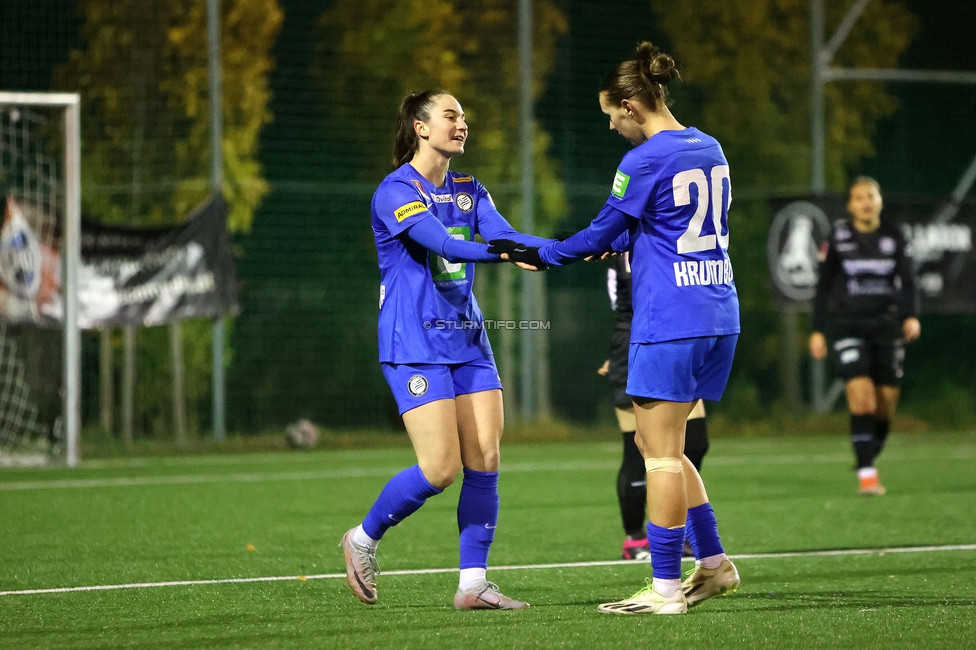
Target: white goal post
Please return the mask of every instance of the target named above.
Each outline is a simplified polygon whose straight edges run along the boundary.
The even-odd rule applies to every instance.
[[[62,396],[65,457],[68,467],[77,467],[80,461],[80,397],[81,379],[80,356],[80,332],[78,326],[78,272],[80,261],[81,219],[80,142],[80,95],[73,93],[0,92],[0,110],[28,111],[33,108],[40,110],[62,109],[63,113],[63,160],[59,162],[63,167],[56,175],[62,179],[63,188],[57,186],[58,205],[63,205],[62,234],[60,245],[61,275],[60,282],[63,305],[63,383]]]

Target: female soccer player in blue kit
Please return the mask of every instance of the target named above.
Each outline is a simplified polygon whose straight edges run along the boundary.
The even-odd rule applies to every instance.
[[[529,605],[505,596],[486,578],[487,558],[497,524],[499,507],[498,482],[499,444],[503,428],[502,388],[476,299],[472,293],[475,262],[500,262],[501,258],[473,239],[476,234],[486,239],[508,238],[527,244],[545,244],[548,240],[518,234],[497,211],[488,192],[476,179],[449,170],[450,159],[462,154],[469,130],[460,103],[446,91],[430,90],[406,96],[399,109],[394,148],[394,170],[379,186],[372,199],[372,223],[380,270],[379,357],[384,375],[392,390],[419,463],[395,475],[386,485],[361,524],[345,533],[339,546],[344,550],[349,588],[365,603],[376,603],[376,546],[387,530],[420,508],[427,499],[442,492],[464,468],[457,513],[460,536],[460,583],[453,602],[456,609],[523,609]]]
[[[599,606],[600,612],[618,614],[677,614],[702,601],[739,586],[738,571],[725,554],[718,535],[716,520],[699,475],[683,452],[686,419],[700,399],[719,400],[726,386],[739,330],[738,300],[727,250],[729,245],[728,210],[731,199],[730,168],[718,141],[696,129],[683,127],[668,110],[666,84],[679,77],[673,59],[645,41],[637,46],[636,58],[621,63],[611,72],[599,95],[601,110],[609,116],[610,127],[635,146],[620,162],[606,206],[587,228],[562,242],[552,242],[540,248],[510,241],[490,241],[489,250],[518,263],[559,266],[610,250],[631,252],[634,311],[630,343],[627,391],[634,401],[638,442],[647,471],[648,535],[654,581],[629,599]],[[680,563],[686,528],[698,565],[684,584],[680,579]]]

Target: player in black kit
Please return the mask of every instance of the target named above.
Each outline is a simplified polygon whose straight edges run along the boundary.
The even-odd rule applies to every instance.
[[[881,222],[882,199],[878,182],[864,175],[856,179],[850,189],[847,207],[852,219],[837,221],[820,248],[820,271],[813,311],[813,332],[809,341],[811,356],[819,360],[829,355],[837,373],[844,382],[851,417],[850,428],[861,495],[881,495],[885,493],[874,464],[885,443],[899,396],[899,387],[903,375],[904,345],[920,336],[919,301],[910,249],[897,228]]]
[[[622,548],[622,559],[648,560],[650,551],[644,524],[647,504],[645,462],[635,441],[636,423],[632,397],[626,393],[628,373],[628,354],[633,314],[631,299],[632,284],[629,252],[611,259],[611,266],[608,270],[608,291],[615,314],[615,321],[608,359],[598,373],[607,377],[611,387],[611,398],[623,438],[623,457],[617,480],[617,492],[622,521],[626,536]],[[699,401],[687,420],[684,453],[699,471],[709,446],[703,401]]]

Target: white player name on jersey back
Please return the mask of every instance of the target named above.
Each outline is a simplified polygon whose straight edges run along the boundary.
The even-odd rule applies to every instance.
[[[677,287],[728,284],[733,283],[733,273],[731,263],[729,259],[721,260],[707,260],[674,262],[675,283]]]

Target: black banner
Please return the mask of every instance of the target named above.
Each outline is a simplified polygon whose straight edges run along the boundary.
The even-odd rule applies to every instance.
[[[929,197],[885,197],[881,220],[899,225],[913,252],[924,313],[976,313],[976,255],[973,250],[973,232],[976,227],[976,203],[968,202],[961,204],[956,212],[946,211],[945,202]],[[782,302],[807,302],[814,296],[817,274],[817,249],[834,221],[848,218],[845,195],[831,194],[818,196],[782,198],[771,201],[772,218],[767,244],[770,273],[778,299]]]
[[[103,225],[94,221],[82,220],[81,262],[79,273],[79,325],[85,329],[99,329],[107,326],[130,325],[150,326],[191,318],[215,318],[238,309],[236,276],[232,248],[226,228],[227,204],[221,196],[214,196],[198,206],[180,226],[165,228],[129,228]]]

